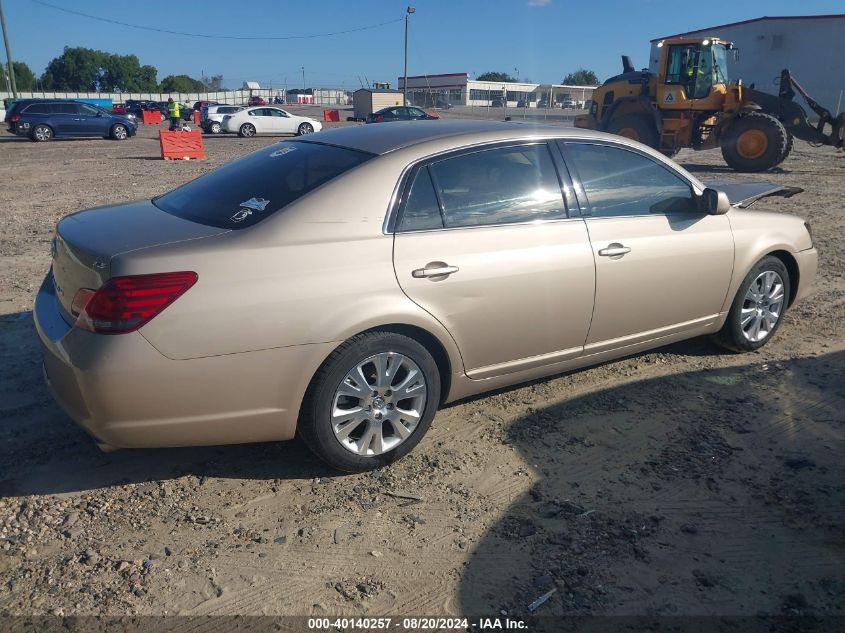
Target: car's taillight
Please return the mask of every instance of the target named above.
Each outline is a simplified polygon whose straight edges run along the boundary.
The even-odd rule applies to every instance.
[[[383,119],[383,115],[376,115],[375,117],[375,121],[377,122],[381,122]]]
[[[177,272],[127,276],[111,278],[96,291],[89,289],[80,289],[75,296],[72,307],[73,313],[77,314],[76,327],[98,333],[109,334],[120,334],[135,331],[150,321],[194,285],[199,277],[194,271]]]
[[[15,122],[19,121],[21,117],[20,116],[19,114],[13,114],[15,115],[11,115],[8,120],[11,122]]]

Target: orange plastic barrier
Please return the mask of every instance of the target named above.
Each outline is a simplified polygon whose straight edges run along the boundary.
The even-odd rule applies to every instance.
[[[198,130],[193,130],[189,132],[183,131],[168,131],[163,130],[159,131],[162,158],[166,160],[172,160],[205,159],[205,155],[201,132]]]
[[[340,122],[340,114],[338,110],[324,110],[323,113],[324,122]]]
[[[200,112],[195,110],[193,113],[193,120],[195,124],[199,125],[200,121]]]
[[[143,123],[148,124],[161,124],[161,112],[157,110],[153,111],[145,110],[142,111]]]

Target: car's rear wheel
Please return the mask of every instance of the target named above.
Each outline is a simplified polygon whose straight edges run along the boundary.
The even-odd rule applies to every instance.
[[[54,136],[53,131],[49,126],[41,124],[34,126],[31,135],[32,140],[39,142],[43,142],[51,140]]]
[[[724,326],[716,336],[716,341],[726,348],[740,352],[752,351],[761,347],[771,339],[781,322],[790,297],[790,279],[788,269],[778,257],[766,256],[757,263],[746,276],[736,294]]]
[[[240,127],[239,132],[239,136],[244,137],[251,137],[255,136],[256,132],[255,126],[249,123],[245,123]]]
[[[340,345],[323,364],[311,382],[301,410],[298,432],[307,445],[330,466],[345,472],[359,472],[381,467],[402,457],[417,445],[430,426],[440,400],[440,375],[435,360],[425,347],[411,338],[391,332],[375,331],[356,336]]]
[[[117,124],[111,127],[111,138],[115,140],[124,140],[128,138],[128,131],[125,125]]]
[[[314,131],[313,125],[306,123],[299,124],[298,131],[297,130],[298,135],[304,135],[313,133]]]
[[[222,130],[221,131],[221,126],[219,122],[215,121],[212,121],[209,126],[208,129],[211,134],[220,134]]]

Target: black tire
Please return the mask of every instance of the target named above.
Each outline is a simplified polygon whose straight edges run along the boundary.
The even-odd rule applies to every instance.
[[[40,124],[35,126],[30,134],[31,141],[40,142],[45,142],[51,140],[54,136],[53,130],[47,125]]]
[[[128,129],[124,125],[120,124],[116,124],[111,127],[110,133],[110,137],[114,140],[125,140],[129,138]]]
[[[251,137],[255,136],[257,132],[255,126],[249,123],[245,123],[240,127],[238,132],[239,136],[244,138]]]
[[[207,131],[211,134],[221,134],[222,130],[220,122],[216,121],[212,121],[207,127]]]
[[[790,154],[793,148],[794,144],[794,137],[791,133],[787,132],[788,138],[786,147],[784,152],[782,156],[778,161],[777,165],[781,164],[781,163],[787,159]]]
[[[724,160],[733,169],[740,172],[759,172],[768,170],[775,166],[786,157],[789,135],[783,124],[776,118],[766,113],[754,111],[742,116],[733,123],[720,143]],[[752,138],[766,141],[759,143],[749,142],[749,149],[743,149],[743,143]]]
[[[627,114],[615,117],[611,120],[607,128],[608,133],[616,134],[642,143],[653,148],[657,148],[659,144],[659,139],[658,132],[652,118],[644,114]]]
[[[303,123],[299,125],[297,131],[297,135],[303,135],[310,134],[314,132],[314,128],[311,124],[307,123]]]
[[[728,349],[738,352],[744,352],[753,351],[763,346],[772,338],[782,322],[789,303],[791,287],[791,281],[788,270],[782,260],[773,256],[766,256],[756,263],[746,276],[737,291],[724,325],[714,338],[718,344]],[[746,296],[751,286],[759,276],[768,271],[776,272],[782,280],[783,302],[776,321],[766,336],[762,340],[752,341],[745,335],[742,325],[742,311],[747,301]]]
[[[430,427],[440,401],[440,374],[435,360],[425,347],[415,340],[400,334],[382,331],[375,331],[355,336],[342,344],[326,359],[311,381],[302,406],[298,427],[298,434],[315,454],[333,468],[346,472],[361,472],[382,467],[404,456],[416,446]],[[364,456],[345,448],[332,430],[331,415],[335,393],[350,370],[371,356],[386,352],[402,354],[418,366],[426,385],[425,405],[419,421],[409,436],[392,449],[377,455]]]

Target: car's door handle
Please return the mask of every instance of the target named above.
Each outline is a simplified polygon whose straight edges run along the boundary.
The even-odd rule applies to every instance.
[[[441,262],[433,262],[428,264],[425,268],[416,269],[411,272],[413,278],[421,278],[442,277],[450,275],[459,271],[458,266],[451,266],[444,264]]]
[[[628,253],[631,252],[631,248],[623,245],[619,243],[612,243],[605,248],[598,251],[598,255],[606,257],[619,257],[623,256]]]

